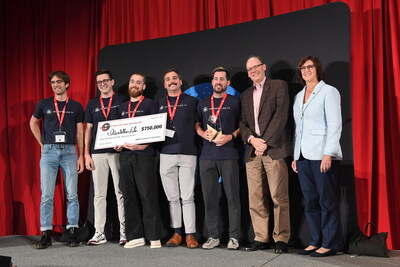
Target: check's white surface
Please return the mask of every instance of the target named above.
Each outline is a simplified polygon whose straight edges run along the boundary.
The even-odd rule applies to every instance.
[[[165,140],[166,123],[167,113],[159,113],[161,114],[156,114],[130,118],[114,120],[99,122],[97,132],[94,149],[100,149],[109,148],[127,143],[132,144],[144,144],[163,141]]]

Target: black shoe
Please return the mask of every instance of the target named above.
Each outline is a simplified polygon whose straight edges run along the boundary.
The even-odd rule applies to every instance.
[[[255,241],[251,246],[247,247],[243,247],[243,251],[251,251],[264,250],[272,248],[270,243]]]
[[[308,255],[317,250],[319,248],[314,248],[316,249],[306,250],[305,249],[297,251],[297,254],[302,255]]]
[[[75,247],[79,246],[79,243],[77,239],[77,235],[76,233],[78,229],[79,228],[72,227],[68,229],[68,241],[67,246],[71,247]]]
[[[51,230],[45,230],[47,231],[43,231],[42,234],[41,240],[36,245],[36,249],[45,249],[52,245],[51,238]]]
[[[275,247],[275,253],[278,254],[287,253],[288,251],[288,245],[285,243],[281,241],[277,241]]]
[[[336,249],[332,249],[324,253],[320,253],[315,251],[311,253],[310,254],[311,257],[323,257],[332,256],[337,254],[337,250]]]

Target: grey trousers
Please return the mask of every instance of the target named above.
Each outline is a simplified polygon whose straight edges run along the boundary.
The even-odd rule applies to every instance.
[[[114,186],[114,190],[117,200],[118,214],[120,225],[120,231],[121,235],[125,235],[125,216],[123,196],[119,185],[120,181],[119,168],[119,153],[104,153],[100,154],[92,154],[92,158],[94,163],[94,169],[92,173],[94,188],[94,214],[95,220],[94,224],[97,232],[104,232],[104,229],[106,221],[106,210],[107,204],[106,200],[107,196],[108,184],[109,171],[111,170],[112,177]]]
[[[169,202],[170,215],[171,219],[170,226],[173,228],[178,228],[182,227],[182,213],[186,233],[196,233],[196,221],[194,197],[195,176],[196,164],[196,156],[192,155],[174,154],[160,154],[160,173],[161,179],[165,193]]]

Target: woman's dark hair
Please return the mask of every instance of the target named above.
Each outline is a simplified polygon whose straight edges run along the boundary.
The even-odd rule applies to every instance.
[[[324,80],[325,76],[325,72],[322,66],[320,61],[317,57],[311,56],[302,57],[298,64],[297,69],[297,80],[303,85],[307,84],[306,83],[302,77],[301,70],[300,68],[303,66],[306,61],[311,60],[316,69],[317,73],[317,77],[318,81]]]

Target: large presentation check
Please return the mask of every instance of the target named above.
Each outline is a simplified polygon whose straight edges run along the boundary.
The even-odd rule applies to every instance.
[[[161,113],[159,114],[149,115],[131,118],[122,119],[99,122],[97,132],[94,149],[101,149],[114,147],[116,145],[123,145],[124,143],[137,144],[143,144],[155,142],[164,141],[165,137],[167,113]]]

